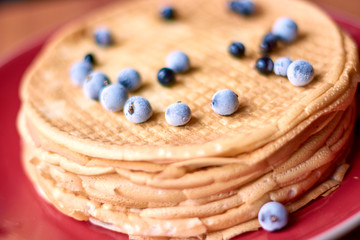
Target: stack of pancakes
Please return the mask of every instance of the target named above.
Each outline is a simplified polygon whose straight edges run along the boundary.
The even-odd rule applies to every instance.
[[[174,21],[165,21],[158,16],[159,1],[129,1],[113,5],[66,28],[50,41],[26,74],[21,89],[22,106],[18,120],[18,127],[23,140],[23,163],[28,175],[44,198],[65,214],[79,220],[87,220],[107,228],[129,234],[131,238],[189,238],[228,239],[241,233],[259,228],[257,214],[263,204],[270,201],[282,202],[291,213],[312,200],[336,188],[341,181],[348,167],[345,162],[351,144],[355,115],[354,95],[356,90],[357,49],[351,39],[344,33],[321,11],[309,3],[300,1],[255,0],[256,14],[250,17],[244,17],[228,11],[226,1],[206,0],[172,2],[177,14]],[[91,51],[98,61],[93,70],[104,72],[114,82],[119,71],[127,66],[139,70],[143,80],[142,88],[130,95],[138,95],[148,99],[153,109],[153,117],[143,124],[135,124],[127,120],[122,112],[111,112],[104,109],[99,102],[86,98],[80,88],[72,85],[68,75],[71,65],[80,60]],[[261,75],[253,67],[260,55],[259,44],[277,18],[282,16],[292,17],[299,26],[299,36],[294,43],[280,46],[270,55],[273,60],[288,55],[292,60],[303,59],[311,63],[315,70],[315,79],[305,87],[294,87],[286,78],[274,75]],[[191,62],[191,71],[177,76],[177,83],[169,88],[162,87],[156,80],[156,72],[164,66],[167,54],[175,50],[180,50],[188,54]],[[214,92],[227,88],[239,94],[240,109],[232,116],[221,116],[212,111],[210,102]],[[166,107],[178,101],[185,103],[192,109],[192,119],[185,127],[174,127],[166,123],[164,113]],[[113,45],[105,48],[95,45],[92,32],[99,26],[107,26],[114,39]],[[246,47],[245,58],[235,59],[226,51],[231,41],[241,41]]]

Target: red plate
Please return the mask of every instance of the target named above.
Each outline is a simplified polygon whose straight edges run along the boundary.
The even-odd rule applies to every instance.
[[[15,57],[0,65],[1,86],[2,92],[0,96],[1,115],[0,124],[0,239],[16,239],[39,240],[43,239],[60,240],[67,239],[92,240],[99,239],[104,240],[127,239],[127,236],[97,227],[87,222],[80,222],[72,219],[60,213],[40,198],[24,174],[20,160],[20,139],[15,127],[16,117],[20,104],[18,96],[19,83],[25,70],[44,45],[44,39],[23,49]],[[239,240],[250,239],[297,239],[320,238],[325,239],[342,235],[359,226],[360,220],[360,130],[355,133],[356,138],[351,156],[349,157],[352,167],[341,184],[340,188],[327,197],[316,200],[306,207],[291,215],[291,222],[285,230],[275,233],[271,233],[261,230],[249,233],[235,238]],[[352,35],[356,41],[360,44],[360,25],[334,15],[337,22]],[[359,237],[359,230],[352,235],[352,237]]]

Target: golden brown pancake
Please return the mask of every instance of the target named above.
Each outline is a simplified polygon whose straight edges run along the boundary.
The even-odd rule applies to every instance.
[[[79,220],[87,220],[98,225],[129,234],[133,239],[188,238],[227,239],[242,233],[258,229],[257,215],[261,206],[268,201],[282,202],[291,213],[317,197],[335,189],[342,180],[348,167],[345,160],[351,146],[355,114],[354,96],[358,79],[356,71],[358,63],[356,45],[323,12],[308,2],[277,0],[255,0],[256,14],[247,18],[228,11],[225,1],[185,0],[172,2],[178,16],[174,21],[166,22],[158,16],[159,0],[118,2],[69,26],[53,37],[32,65],[24,78],[21,90],[22,106],[18,119],[18,127],[23,139],[23,162],[28,175],[44,198],[65,214]],[[113,83],[119,71],[127,66],[139,70],[143,80],[142,88],[131,94],[146,97],[152,106],[154,114],[146,123],[135,124],[127,120],[122,112],[111,112],[104,109],[99,102],[85,98],[81,88],[73,86],[69,78],[69,68],[89,52],[94,53],[98,62],[93,70],[105,72]],[[281,44],[270,56],[274,59],[288,55],[292,60],[303,59],[313,64],[316,76],[311,83],[303,87],[293,86],[286,78],[274,75],[261,75],[253,67],[260,55],[259,44],[276,19],[282,16],[292,17],[299,27],[299,36],[293,44]],[[177,75],[176,85],[166,89],[157,82],[156,72],[165,65],[166,55],[175,50],[182,50],[190,56],[191,68],[189,72]],[[212,111],[210,102],[214,92],[228,87],[239,95],[240,108],[234,115],[223,117]],[[192,112],[192,120],[184,127],[173,127],[166,123],[164,113],[167,106],[178,101],[188,104]],[[97,46],[93,38],[93,32],[99,25],[108,27],[114,38],[114,44],[105,48]],[[246,47],[245,58],[235,60],[226,50],[231,41],[242,41]]]

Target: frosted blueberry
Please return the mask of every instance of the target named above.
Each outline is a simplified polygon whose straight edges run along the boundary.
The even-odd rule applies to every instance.
[[[268,231],[275,231],[279,230],[283,228],[287,225],[288,221],[288,214],[287,210],[281,203],[275,202],[268,202],[262,206],[258,214],[258,220],[262,228]]]
[[[177,73],[181,73],[185,72],[189,69],[190,65],[190,62],[188,57],[184,52],[178,51],[174,51],[169,54],[166,59],[166,66],[171,69]]]
[[[191,111],[189,107],[186,104],[179,102],[172,104],[166,109],[165,116],[166,121],[171,125],[176,126],[180,126],[184,125],[190,121],[191,117]]]
[[[234,113],[238,108],[239,104],[238,97],[232,90],[226,89],[225,89],[217,91],[212,98],[211,102],[211,106],[212,108],[217,114],[222,115],[230,115]]]
[[[123,110],[127,119],[134,123],[142,123],[148,120],[152,115],[152,108],[150,104],[147,99],[144,98],[139,96],[133,96],[128,99],[125,103],[124,108]]]
[[[282,17],[277,19],[272,28],[272,33],[278,37],[281,41],[288,43],[292,42],[296,39],[298,31],[298,27],[296,23],[291,19],[286,17]]]
[[[112,37],[110,31],[106,28],[103,27],[101,28],[96,29],[94,35],[96,43],[100,46],[104,47],[112,44]]]
[[[289,66],[292,62],[289,57],[281,57],[276,60],[274,64],[274,73],[277,75],[283,76],[287,76],[287,70]]]
[[[117,78],[119,84],[120,84],[128,91],[133,91],[139,88],[141,84],[141,79],[140,75],[138,71],[132,68],[124,68],[119,74]]]
[[[123,107],[128,97],[128,95],[125,89],[122,85],[118,84],[112,84],[103,88],[100,94],[100,102],[103,107],[108,110],[113,112],[120,111]]]
[[[293,85],[298,86],[304,86],[311,82],[314,76],[314,70],[311,64],[306,61],[302,60],[296,60],[290,64],[287,70],[287,76],[289,80]]]
[[[100,72],[93,72],[89,75],[88,76],[83,85],[83,91],[85,95],[86,96],[91,99],[96,100],[100,99],[99,98],[100,92],[104,86],[111,84],[107,76],[104,74]]]
[[[255,11],[255,6],[253,2],[254,1],[246,0],[234,0],[236,1],[231,1],[229,5],[230,10],[231,10],[237,13],[248,16],[253,14]]]
[[[87,62],[84,61],[76,63],[71,67],[70,74],[70,78],[73,84],[77,86],[82,86],[88,75],[91,71],[92,65]]]

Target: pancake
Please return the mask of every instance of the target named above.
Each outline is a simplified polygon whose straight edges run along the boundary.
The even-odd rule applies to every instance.
[[[178,16],[175,21],[165,22],[157,16],[161,1],[150,0],[117,3],[95,13],[67,27],[51,39],[25,75],[21,87],[22,106],[18,119],[18,128],[23,140],[23,165],[29,177],[44,198],[63,213],[78,220],[88,221],[106,228],[128,234],[131,239],[228,239],[242,233],[259,229],[257,215],[262,205],[270,201],[282,202],[289,212],[294,212],[319,196],[328,194],[339,186],[349,166],[345,161],[351,147],[356,111],[354,100],[358,78],[357,73],[358,60],[356,46],[347,34],[343,32],[320,10],[308,2],[276,0],[254,0],[257,10],[253,17],[243,17],[229,12],[224,1],[185,0],[172,2]],[[154,114],[146,123],[135,124],[127,120],[122,112],[108,112],[98,102],[86,98],[81,89],[71,84],[68,74],[69,67],[89,52],[94,53],[98,62],[93,70],[105,72],[113,83],[122,67],[135,67],[143,78],[143,86],[131,95],[139,95],[148,99],[152,106]],[[315,67],[315,79],[306,87],[295,87],[285,78],[274,75],[261,75],[254,68],[254,64],[260,56],[259,45],[262,38],[270,29],[276,19],[284,15],[292,17],[299,26],[299,36],[294,43],[280,45],[270,56],[274,59],[284,56],[307,60]],[[175,50],[182,50],[190,56],[191,68],[189,72],[177,75],[177,81],[173,87],[165,88],[156,81],[156,72],[164,66],[167,54]],[[211,97],[216,91],[225,88],[233,89],[239,96],[240,108],[234,115],[223,117],[213,112],[210,105]],[[180,100],[190,106],[193,119],[184,127],[173,127],[166,123],[164,113],[167,106]],[[101,48],[94,43],[92,33],[100,25],[109,27],[115,42],[109,47]],[[226,50],[230,42],[238,39],[246,45],[245,58],[233,59]]]
[[[109,159],[144,160],[186,159],[196,157],[229,156],[252,151],[270,141],[278,138],[315,113],[322,115],[323,108],[338,100],[327,112],[345,108],[354,93],[355,83],[352,79],[357,62],[357,53],[354,43],[343,35],[334,23],[323,13],[309,3],[294,1],[285,4],[275,1],[270,4],[265,1],[257,1],[260,12],[251,18],[243,18],[230,14],[222,1],[207,1],[201,14],[194,12],[199,6],[188,1],[180,1],[174,5],[179,12],[179,20],[167,25],[157,17],[157,5],[152,1],[138,1],[131,4],[122,4],[91,17],[61,34],[44,50],[42,55],[27,76],[21,91],[26,113],[38,129],[48,138],[71,150],[85,155]],[[86,98],[80,89],[73,86],[68,79],[68,70],[71,64],[81,59],[88,52],[94,52],[100,64],[95,70],[106,72],[114,82],[116,74],[124,67],[131,66],[139,70],[144,80],[144,86],[136,94],[147,98],[152,106],[155,116],[149,121],[140,125],[135,125],[128,121],[123,114],[104,111],[101,105]],[[259,56],[258,47],[262,37],[271,27],[276,18],[285,14],[290,15],[298,23],[300,31],[298,42],[281,48],[274,54],[274,58],[287,55],[294,59],[305,59],[312,63],[317,72],[316,81],[303,88],[295,87],[284,79],[276,76],[264,76],[254,71],[253,64]],[[180,49],[189,54],[194,70],[178,77],[178,83],[170,88],[165,88],[158,84],[155,76],[158,69],[163,68],[166,55],[175,49]],[[243,108],[230,118],[225,118],[217,115],[210,108],[210,99],[216,91],[224,88],[232,88],[239,96]],[[168,125],[164,120],[163,112],[168,105],[177,101],[181,101],[189,105],[193,113],[193,120],[184,128],[176,128]],[[99,49],[93,41],[92,34],[97,25],[107,25],[113,33],[115,44],[111,48]],[[234,59],[227,53],[226,48],[233,39],[239,39],[247,46],[249,56],[241,61]],[[135,27],[144,24],[151,30],[147,31]],[[141,57],[135,57],[141,48]],[[341,99],[342,94],[350,95]],[[308,13],[305,19],[302,12]],[[145,40],[151,45],[144,45]],[[155,11],[144,11],[151,8]]]

